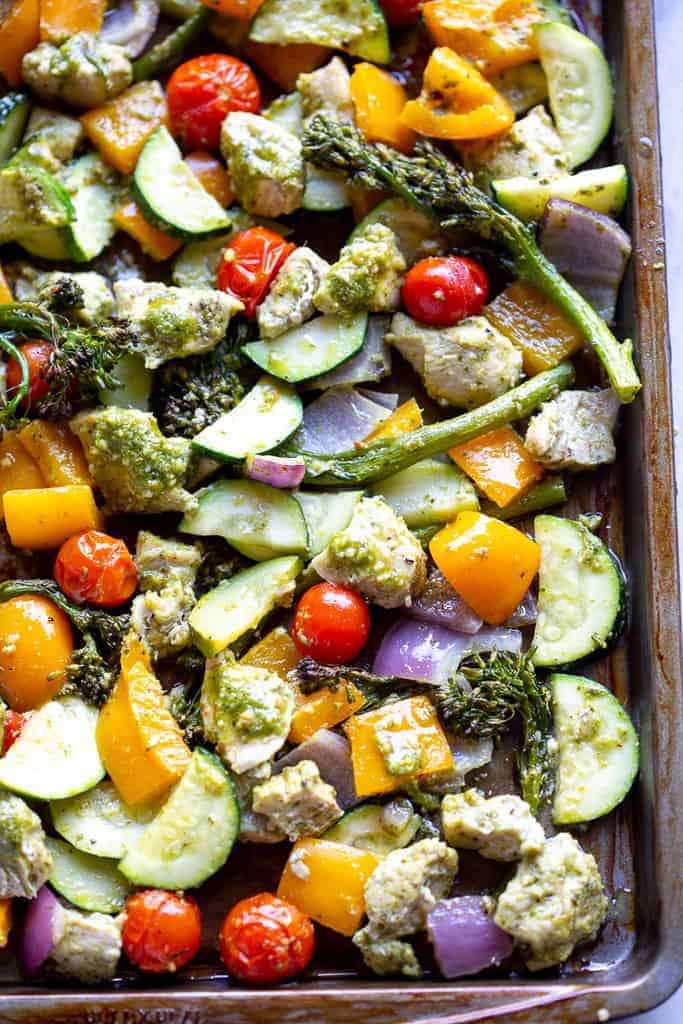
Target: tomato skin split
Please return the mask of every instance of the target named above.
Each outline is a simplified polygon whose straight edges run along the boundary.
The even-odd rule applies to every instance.
[[[264,893],[243,900],[236,904],[225,918],[220,934],[221,955],[227,969],[232,976],[250,984],[271,984],[291,978],[302,972],[311,960],[314,950],[314,928],[310,919],[291,904],[271,894]]]
[[[217,286],[220,290],[232,295],[243,303],[245,315],[250,318],[254,316],[258,307],[265,298],[277,274],[297,246],[287,242],[275,232],[265,228],[253,227],[238,233],[223,252],[217,278]]]
[[[195,900],[190,896],[158,889],[141,891],[126,899],[125,910],[126,915],[122,937],[124,953],[133,964],[142,970],[151,973],[173,973],[189,962],[199,950],[201,931],[201,920],[199,908]]]
[[[54,571],[55,580],[66,595],[78,603],[88,603],[107,608],[116,607],[126,602],[135,592],[138,576],[135,563],[124,541],[95,530],[85,530],[72,536],[61,546],[55,562]]]
[[[179,66],[171,76],[167,89],[167,99],[172,133],[187,151],[200,149],[219,150],[222,122],[229,113],[236,111],[258,114],[261,108],[261,94],[258,82],[249,65],[234,57],[224,54],[207,54],[188,61]]]

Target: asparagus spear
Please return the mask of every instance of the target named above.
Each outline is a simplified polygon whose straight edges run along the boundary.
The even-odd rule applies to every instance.
[[[279,449],[280,454],[303,456],[306,463],[306,482],[322,486],[357,485],[380,479],[406,468],[420,460],[440,453],[497,427],[528,416],[540,405],[574,382],[574,368],[567,362],[539,374],[499,397],[467,413],[410,431],[393,438],[380,439],[356,449],[329,456],[312,455],[287,444]]]
[[[134,62],[133,67],[134,81],[138,82],[144,80],[150,79],[163,72],[167,71],[180,62],[185,52],[204,29],[209,17],[209,8],[202,8],[190,16],[159,43]]]
[[[630,340],[619,342],[597,312],[559,273],[538,247],[532,227],[526,225],[476,187],[470,173],[450,160],[430,142],[422,141],[415,146],[415,156],[406,156],[384,144],[368,144],[354,127],[342,124],[325,115],[316,114],[309,123],[303,136],[304,156],[318,166],[345,171],[350,184],[376,189],[389,187],[423,212],[439,219],[443,228],[465,228],[504,247],[511,257],[514,274],[533,285],[554,302],[580,329],[595,349],[621,402],[632,402],[641,386],[633,361],[633,348]]]

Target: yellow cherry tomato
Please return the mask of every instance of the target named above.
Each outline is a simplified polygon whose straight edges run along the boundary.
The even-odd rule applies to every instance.
[[[54,696],[65,683],[65,671],[71,660],[73,649],[73,635],[69,619],[50,599],[35,595],[22,595],[0,604],[0,695],[14,711],[22,712],[40,707]]]

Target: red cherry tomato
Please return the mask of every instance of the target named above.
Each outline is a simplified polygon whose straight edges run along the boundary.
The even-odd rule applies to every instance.
[[[422,4],[422,0],[381,0],[381,5],[386,19],[389,25],[393,27],[399,27],[412,25],[417,22]]]
[[[55,561],[54,576],[61,590],[73,600],[79,603],[87,602],[102,607],[115,607],[127,601],[135,591],[137,583],[137,569],[125,542],[97,530],[86,530],[72,536],[62,544]]]
[[[122,936],[123,949],[128,959],[141,970],[154,973],[174,972],[189,962],[196,954],[200,946],[201,919],[198,905],[192,897],[161,890],[143,890],[128,898],[125,904],[125,920]]]
[[[238,233],[223,252],[218,272],[217,285],[219,289],[232,295],[244,303],[246,316],[253,317],[257,308],[264,299],[275,277],[296,246],[283,240],[277,233],[263,227],[253,227]]]
[[[180,65],[171,76],[167,88],[167,101],[172,131],[187,150],[207,148],[215,150],[219,148],[221,126],[226,116],[233,111],[259,113],[261,106],[260,86],[250,67],[239,59],[223,54],[207,54],[190,60]]]
[[[413,266],[407,274],[402,287],[402,301],[409,314],[415,319],[430,326],[445,327],[453,326],[466,317],[480,312],[488,296],[488,278],[483,268],[472,260],[465,257],[452,256],[443,258],[435,257],[422,260]]]
[[[30,715],[25,713],[20,713],[10,709],[6,712],[5,716],[2,740],[1,751],[3,757],[19,737]]]
[[[47,395],[49,388],[49,383],[47,377],[48,366],[53,348],[52,344],[46,341],[38,340],[24,342],[19,348],[28,363],[30,381],[28,397],[30,405],[34,404]],[[9,358],[7,365],[7,381],[8,397],[11,398],[15,389],[21,384],[21,367],[15,359]]]
[[[220,934],[221,956],[230,974],[242,981],[255,984],[272,984],[295,976],[305,969],[312,957],[314,949],[314,929],[310,919],[291,904],[268,893],[264,893],[241,901],[235,905],[224,920]]]
[[[292,629],[292,636],[297,649],[305,656],[309,656],[319,661],[334,664],[342,664],[356,657],[367,643],[370,627],[370,614],[366,603],[355,591],[343,586],[327,583],[321,583],[314,586],[304,593],[297,606]]]

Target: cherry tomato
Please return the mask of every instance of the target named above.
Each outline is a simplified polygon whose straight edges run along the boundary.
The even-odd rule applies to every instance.
[[[125,920],[122,936],[123,949],[128,959],[141,970],[153,973],[175,972],[189,962],[199,950],[201,931],[201,920],[199,907],[192,897],[158,889],[139,891],[127,899],[125,905]]]
[[[296,246],[283,240],[277,233],[263,227],[253,227],[238,233],[223,252],[218,272],[217,288],[234,296],[244,303],[246,316],[253,317],[257,308],[264,299],[275,277]]]
[[[48,393],[49,387],[47,372],[49,362],[53,347],[48,341],[33,340],[26,342],[19,346],[19,350],[27,360],[30,380],[28,398],[30,404],[35,404]],[[19,363],[11,357],[7,364],[7,381],[8,395],[11,399],[14,390],[21,384],[21,369]]]
[[[1,748],[1,753],[3,757],[16,741],[19,737],[30,715],[16,712],[12,710],[7,710],[5,717]]]
[[[115,607],[124,603],[131,597],[136,588],[138,575],[134,561],[124,541],[95,530],[85,530],[72,536],[62,544],[55,561],[54,577],[61,590],[73,600],[79,603],[87,602],[102,607]]]
[[[249,65],[234,57],[223,54],[207,54],[192,59],[179,66],[172,75],[167,85],[167,100],[172,131],[186,149],[219,149],[221,127],[224,119],[231,112],[259,113],[261,106],[261,96],[258,82]]]
[[[69,618],[50,599],[36,595],[22,595],[0,604],[0,695],[13,710],[21,712],[39,707],[53,697],[65,683],[65,670],[70,663],[73,652],[73,636]]]
[[[434,257],[422,260],[413,266],[407,274],[402,287],[402,301],[409,314],[415,319],[430,326],[445,327],[452,326],[468,316],[479,314],[488,297],[488,278],[482,267],[466,257],[449,256],[444,258]]]
[[[342,664],[356,657],[366,644],[370,628],[370,615],[366,602],[354,591],[344,586],[320,582],[305,592],[298,603],[292,627],[292,636],[297,649],[305,656],[309,656],[319,661],[334,664]]]
[[[412,25],[416,23],[419,17],[422,0],[381,0],[381,5],[388,24],[393,27],[399,27]]]
[[[314,949],[314,929],[310,919],[291,904],[267,892],[241,901],[234,906],[225,919],[220,932],[221,956],[230,974],[242,981],[257,984],[270,984],[293,977],[305,969],[312,957]]]

